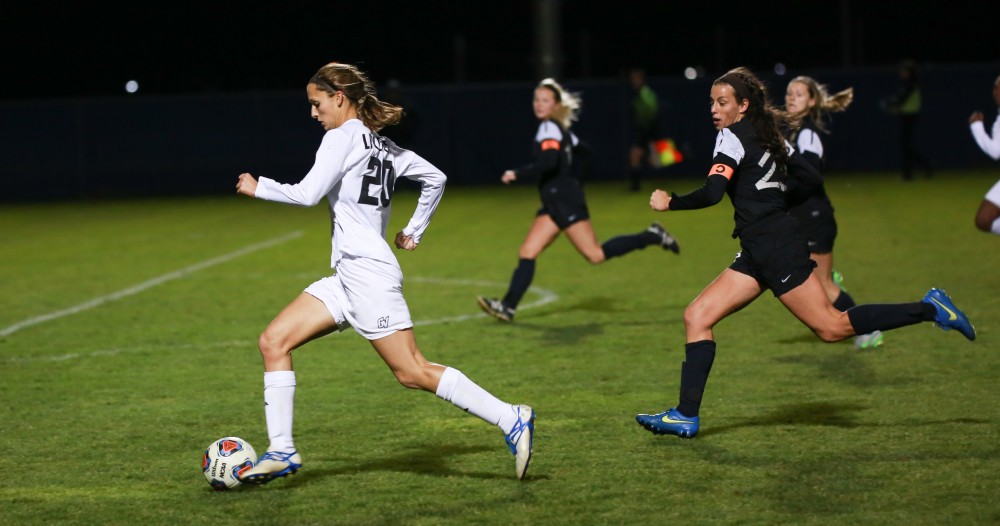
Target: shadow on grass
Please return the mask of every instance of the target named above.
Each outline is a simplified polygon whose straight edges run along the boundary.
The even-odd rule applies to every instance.
[[[564,314],[569,312],[588,313],[614,313],[623,311],[615,306],[616,302],[615,298],[602,297],[589,297],[569,305],[560,303],[555,305],[548,306],[541,310],[532,312],[526,315],[537,319]],[[514,322],[517,323],[517,317]]]
[[[592,297],[580,301],[575,304],[548,308],[541,312],[533,312],[527,315],[527,319],[517,319],[512,325],[518,328],[534,331],[538,333],[540,338],[546,342],[559,345],[575,345],[587,338],[605,334],[604,323],[592,321],[565,326],[555,326],[550,324],[534,323],[532,321],[569,313],[577,313],[580,319],[585,320],[594,319],[590,314],[605,313],[616,313],[625,311],[616,306],[616,299],[604,297]],[[681,323],[681,320],[635,320],[621,324],[630,326],[661,325],[667,323]]]
[[[698,436],[704,436],[724,433],[735,429],[781,425],[820,426],[828,426],[844,428],[869,427],[904,427],[939,426],[943,424],[979,424],[988,423],[988,420],[965,418],[925,420],[884,424],[858,423],[852,414],[868,408],[864,405],[853,403],[840,404],[824,402],[816,403],[794,404],[783,406],[768,414],[732,424],[711,427],[700,432]]]
[[[793,404],[780,407],[769,414],[759,416],[729,425],[714,426],[699,433],[700,436],[724,433],[735,429],[781,425],[828,426],[847,428],[853,428],[859,426],[852,414],[867,408],[863,405],[851,403],[839,404],[824,402],[817,403]]]
[[[501,451],[498,447],[484,445],[478,446],[438,444],[427,444],[410,448],[405,451],[379,459],[355,464],[345,461],[341,467],[333,468],[304,469],[293,476],[287,487],[308,483],[331,477],[368,472],[387,472],[408,473],[439,477],[461,477],[488,480],[500,480],[509,479],[516,480],[514,476],[514,457],[505,450]],[[504,456],[504,461],[509,461],[509,473],[483,472],[471,472],[455,469],[449,466],[451,458],[463,455],[475,454],[492,451]],[[529,482],[534,479],[548,479],[546,475],[532,476],[530,469],[523,482]]]
[[[817,343],[822,341],[813,332],[805,332],[805,333],[792,337],[777,340],[776,343],[784,345],[796,345],[806,343]]]

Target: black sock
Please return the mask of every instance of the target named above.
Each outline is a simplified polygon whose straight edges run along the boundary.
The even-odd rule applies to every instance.
[[[847,314],[856,334],[868,334],[876,330],[888,330],[919,323],[925,321],[934,321],[936,314],[936,308],[929,303],[919,302],[914,303],[894,304],[874,304],[857,306],[848,310]]]
[[[856,304],[851,296],[845,291],[841,291],[840,295],[837,298],[833,303],[833,306],[838,310],[842,312],[846,311],[855,306]]]
[[[601,245],[604,252],[605,260],[624,255],[630,252],[638,249],[642,249],[652,244],[658,244],[661,238],[656,234],[648,231],[644,231],[637,234],[617,236],[608,240]]]
[[[680,395],[680,402],[677,406],[677,410],[684,415],[690,417],[698,417],[703,394],[715,357],[716,343],[710,339],[685,344],[686,360],[682,365]]]
[[[517,267],[513,273],[507,293],[503,299],[503,303],[508,307],[512,309],[516,308],[522,297],[531,284],[535,270],[535,260],[531,259],[520,259]]]

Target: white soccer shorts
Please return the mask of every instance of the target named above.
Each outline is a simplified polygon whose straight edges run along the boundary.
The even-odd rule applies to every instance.
[[[985,199],[997,206],[1000,207],[1000,180],[998,180],[985,195]]]
[[[368,340],[376,340],[413,326],[408,307],[402,293],[402,272],[398,266],[376,260],[364,258],[355,259],[344,257],[338,263],[335,275],[321,279],[308,287],[303,291],[322,301],[332,315],[340,331],[350,327]]]

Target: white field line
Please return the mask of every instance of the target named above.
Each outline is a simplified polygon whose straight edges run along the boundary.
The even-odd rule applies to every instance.
[[[117,354],[157,350],[162,347],[148,346],[144,347],[102,350],[86,353],[72,353],[54,356],[36,357],[15,357],[0,361],[0,363],[15,363],[56,362],[84,358],[115,355]],[[465,286],[490,287],[494,288],[506,286],[505,284],[487,281],[458,279],[412,277],[404,280],[413,282]],[[557,301],[559,297],[555,292],[533,286],[527,292],[539,294],[540,298],[532,302],[519,305],[518,310],[533,308]],[[222,342],[201,345],[189,344],[172,345],[171,349],[188,348],[212,348],[251,347],[255,345],[255,340]],[[427,320],[414,320],[414,326],[424,326],[442,323],[459,322],[477,318],[486,317],[485,313],[479,313],[445,317]]]
[[[84,358],[89,358],[147,351],[154,352],[161,350],[164,346],[142,346],[144,347],[109,349],[82,353],[70,353],[59,355],[39,357],[14,357],[1,361],[0,363],[17,364],[40,362],[58,362]],[[256,345],[254,340],[242,341],[219,342],[204,344],[185,344],[171,345],[170,349],[203,349],[249,347]]]
[[[205,269],[272,246],[280,244],[302,236],[302,231],[294,231],[289,234],[251,245],[227,254],[210,259],[160,276],[131,287],[107,295],[101,296],[69,308],[45,314],[24,320],[0,330],[0,337],[8,336],[24,328],[88,310],[109,302],[140,293],[146,290],[172,280],[180,278],[197,271]]]

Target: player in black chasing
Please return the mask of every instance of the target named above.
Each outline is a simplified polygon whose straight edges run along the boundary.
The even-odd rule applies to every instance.
[[[679,243],[658,223],[654,223],[645,230],[636,234],[619,236],[599,244],[591,222],[582,186],[578,178],[586,148],[569,129],[579,110],[581,102],[578,96],[565,90],[554,79],[545,79],[535,88],[533,102],[534,114],[540,122],[534,141],[535,162],[517,169],[504,171],[500,180],[506,184],[525,178],[537,178],[542,205],[519,251],[519,263],[512,276],[508,290],[503,298],[477,297],[478,304],[487,313],[501,321],[512,322],[518,303],[533,281],[536,259],[561,233],[565,233],[572,244],[591,264],[599,264],[609,259],[651,245],[657,245],[679,254]]]
[[[792,79],[787,86],[785,98],[785,110],[801,124],[796,127],[787,127],[789,140],[805,161],[822,174],[825,155],[821,134],[828,133],[823,120],[831,112],[845,111],[853,99],[853,88],[848,88],[834,94],[829,93],[826,86],[807,76],[799,76]],[[790,196],[791,205],[789,213],[799,221],[806,236],[811,258],[817,264],[815,272],[832,303],[838,310],[845,311],[857,304],[841,285],[842,277],[833,268],[833,249],[838,230],[833,207],[823,184],[811,186],[808,194]],[[855,346],[862,349],[876,348],[883,343],[883,336],[879,330],[872,333],[855,336]]]
[[[681,367],[680,404],[661,413],[636,415],[637,423],[656,434],[671,434],[686,438],[694,437],[700,429],[699,408],[716,353],[713,328],[721,320],[751,303],[769,287],[786,308],[826,343],[877,330],[887,330],[933,320],[944,330],[957,329],[970,340],[975,340],[975,330],[967,316],[958,309],[944,292],[933,287],[920,302],[897,304],[861,305],[842,312],[833,306],[813,270],[806,239],[798,222],[787,213],[787,185],[814,185],[822,182],[818,173],[798,156],[783,137],[780,126],[785,114],[770,105],[764,84],[747,68],[735,68],[716,80],[711,87],[711,115],[718,133],[712,166],[703,187],[685,195],[669,194],[659,189],[652,193],[649,206],[658,211],[699,209],[717,204],[727,192],[734,208],[735,226],[733,237],[739,237],[741,249],[732,263],[690,303],[683,314],[686,333],[685,360]]]

